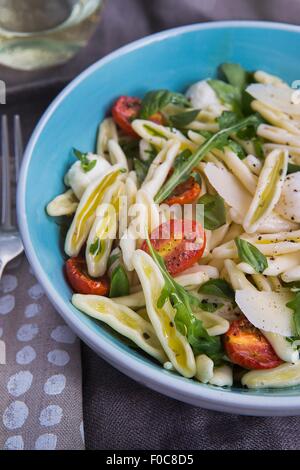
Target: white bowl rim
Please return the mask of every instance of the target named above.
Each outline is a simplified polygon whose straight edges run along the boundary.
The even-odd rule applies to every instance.
[[[36,276],[43,287],[51,302],[67,323],[76,333],[79,337],[101,356],[119,370],[134,379],[159,392],[190,404],[214,410],[241,414],[267,416],[291,416],[300,415],[300,391],[298,396],[247,395],[239,392],[208,388],[192,381],[183,381],[178,375],[164,375],[159,369],[155,369],[146,363],[142,363],[136,358],[110,344],[105,338],[99,338],[98,334],[76,318],[62,299],[58,297],[56,291],[48,279],[38,258],[30,238],[29,229],[26,216],[26,201],[24,197],[31,156],[37,141],[52,114],[69,93],[96,70],[120,56],[149,44],[184,33],[200,30],[227,28],[242,28],[247,27],[300,32],[300,26],[276,22],[236,20],[238,21],[223,21],[202,23],[182,26],[156,33],[128,44],[107,55],[90,66],[69,83],[52,102],[40,119],[27,145],[20,172],[17,194],[17,209],[19,226],[23,241],[26,254]]]

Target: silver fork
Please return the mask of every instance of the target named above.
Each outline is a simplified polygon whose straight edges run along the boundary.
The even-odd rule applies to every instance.
[[[9,140],[8,121],[7,116],[3,115],[1,121],[1,139],[2,173],[2,204],[1,213],[0,236],[0,279],[7,263],[19,255],[23,250],[23,246],[20,235],[17,229],[16,224],[15,217],[13,213],[12,182],[10,160],[10,149]],[[20,163],[23,151],[20,117],[16,115],[14,117],[14,153],[15,175],[15,181],[17,182],[18,178]]]

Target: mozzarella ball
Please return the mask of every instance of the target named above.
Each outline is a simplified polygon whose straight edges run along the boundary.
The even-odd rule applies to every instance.
[[[81,165],[81,161],[76,161],[71,167],[65,176],[64,182],[67,186],[71,187],[76,196],[80,200],[85,190],[90,183],[99,177],[103,173],[107,171],[111,166],[107,160],[101,156],[95,155],[90,152],[87,156],[89,161],[96,160],[95,166],[89,171],[84,171]]]
[[[186,92],[186,96],[191,102],[192,107],[199,109],[210,107],[220,106],[221,104],[215,92],[211,86],[204,79],[190,86]]]

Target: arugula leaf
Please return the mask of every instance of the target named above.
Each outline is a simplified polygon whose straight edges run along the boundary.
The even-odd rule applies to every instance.
[[[212,279],[201,285],[197,292],[207,295],[224,298],[229,300],[234,301],[235,297],[235,295],[234,291],[228,282],[222,279]]]
[[[245,89],[248,84],[253,81],[253,74],[245,70],[240,64],[230,63],[223,63],[220,67],[220,71],[225,77],[228,83],[235,87],[241,89]]]
[[[210,230],[214,230],[220,227],[226,223],[226,215],[224,201],[222,197],[218,195],[205,194],[198,200],[197,204],[204,204],[204,228]]]
[[[185,107],[189,107],[190,103],[184,95],[180,93],[173,92],[163,89],[159,90],[154,90],[147,93],[144,98],[141,105],[140,118],[142,119],[146,119],[166,107],[167,105],[172,104]]]
[[[224,111],[220,117],[219,115],[218,121],[220,129],[224,129],[239,122],[240,118],[239,117],[236,113],[228,111]],[[238,155],[240,159],[244,159],[246,157],[246,153],[240,144],[239,144],[231,139],[228,139],[228,141],[227,145]]]
[[[222,359],[223,355],[221,342],[218,336],[212,337],[208,335],[207,331],[204,327],[202,321],[196,318],[192,311],[191,304],[191,296],[185,289],[174,280],[167,270],[163,259],[153,248],[149,239],[145,240],[149,248],[149,252],[159,268],[164,278],[165,284],[157,303],[157,308],[161,308],[168,298],[171,304],[176,311],[174,320],[176,327],[182,334],[186,336],[189,343],[192,347],[195,354],[206,354],[213,359],[216,363]]]
[[[268,265],[267,258],[253,245],[247,241],[236,237],[235,242],[238,250],[238,254],[241,261],[245,262],[251,266],[252,266],[255,271],[259,273],[263,273],[265,269],[267,269]]]
[[[187,126],[191,122],[196,118],[199,113],[199,109],[193,109],[195,110],[191,110],[173,115],[169,116],[169,121],[172,127],[179,128]]]
[[[291,163],[288,163],[288,167],[287,174],[290,174],[300,171],[300,165],[295,164]]]
[[[139,140],[135,139],[126,139],[128,138],[120,140],[120,145],[127,158],[128,159],[132,160],[135,158],[139,158]]]
[[[214,134],[213,132],[204,130],[197,130],[199,131],[194,131],[201,135],[207,140],[211,138]]]
[[[118,265],[113,271],[111,278],[110,290],[109,295],[110,298],[128,295],[130,290],[129,282],[127,274],[123,266],[122,265]]]
[[[286,306],[294,311],[293,322],[294,320],[295,333],[296,331],[297,336],[300,336],[300,292],[297,292],[294,297],[294,299],[287,303]]]
[[[264,154],[263,147],[264,139],[260,137],[254,137],[252,140],[256,157],[262,160],[264,159]]]
[[[150,148],[146,150],[145,151],[145,152],[148,156],[148,160],[146,161],[150,162],[148,161],[152,162],[156,156],[157,156],[158,152],[154,145],[150,144]]]
[[[160,190],[155,197],[155,202],[160,203],[167,198],[178,184],[178,180],[189,175],[192,170],[204,157],[211,150],[221,145],[224,146],[227,142],[230,135],[242,129],[250,127],[254,127],[255,129],[260,122],[256,115],[253,115],[241,120],[236,124],[226,129],[223,129],[213,135],[201,145],[191,157],[187,159],[175,168],[173,173]]]
[[[135,169],[136,173],[139,184],[141,184],[144,180],[148,172],[149,168],[150,165],[136,158],[134,158],[133,161],[134,171]]]
[[[237,142],[231,139],[230,138],[227,145],[242,161],[247,156],[245,151],[241,145]]]
[[[82,168],[84,172],[88,172],[94,168],[97,162],[97,160],[96,159],[92,160],[89,160],[88,157],[88,153],[84,153],[74,148],[73,147],[73,152],[77,159],[78,158],[80,160],[81,164],[81,168]]]
[[[96,238],[94,242],[90,245],[89,250],[90,254],[96,256],[101,252],[102,248],[101,240],[98,238]]]

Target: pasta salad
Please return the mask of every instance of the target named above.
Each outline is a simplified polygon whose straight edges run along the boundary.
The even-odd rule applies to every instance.
[[[219,67],[218,78],[202,80],[191,85],[184,94],[164,89],[150,91],[143,97],[120,96],[99,127],[96,150],[92,152],[73,149],[74,162],[65,175],[66,192],[55,197],[46,207],[49,217],[62,217],[68,226],[64,244],[66,278],[73,291],[72,302],[75,307],[121,334],[132,347],[137,347],[171,372],[205,383],[223,387],[238,384],[249,388],[286,387],[300,384],[300,365],[298,349],[300,345],[300,102],[297,92],[280,79],[263,71],[249,72],[237,64],[225,63]]]

